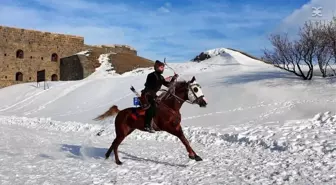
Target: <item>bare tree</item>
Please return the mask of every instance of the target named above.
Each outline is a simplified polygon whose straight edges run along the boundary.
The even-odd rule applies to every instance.
[[[332,71],[333,71],[333,75],[336,76],[336,71],[330,64],[333,60],[333,64],[336,64],[336,17],[334,17],[332,21],[329,24],[325,25],[324,24],[325,38],[324,36],[326,47],[328,48],[329,54],[330,54],[332,59],[327,64]]]
[[[303,45],[302,41],[292,41],[294,42],[289,41],[287,33],[283,35],[271,35],[269,39],[274,47],[274,51],[272,51],[265,49],[264,51],[264,55],[261,60],[267,61],[265,62],[271,63],[276,67],[283,69],[305,79],[305,80],[310,78],[310,75],[312,75],[311,68],[312,65],[309,65],[309,69],[307,73],[305,73],[302,69],[301,63],[304,58],[304,55],[306,47]]]
[[[331,63],[333,57],[333,53],[332,49],[328,43],[326,38],[327,36],[326,32],[325,31],[319,35],[324,38],[322,38],[318,40],[318,48],[316,52],[316,56],[318,65],[323,77],[327,77],[327,68],[330,67],[332,68],[330,64],[330,61]]]
[[[336,72],[330,64],[332,61],[336,62],[336,17],[333,21],[328,24],[323,24],[320,22],[307,22],[299,29],[298,36],[300,38],[294,41],[290,41],[287,34],[281,35],[279,34],[271,35],[269,39],[275,50],[272,51],[264,49],[264,55],[261,60],[263,60],[274,65],[274,66],[285,70],[291,72],[305,80],[311,80],[313,76],[314,68],[314,63],[318,62],[317,63],[321,72],[323,77],[327,77],[327,67],[330,67],[336,76]]]
[[[333,71],[333,75],[336,75],[336,70],[332,68],[332,64],[336,64],[336,16],[333,20],[327,23],[316,22],[316,27],[313,29],[317,36],[316,38],[318,43],[318,46],[315,55],[317,62],[323,77],[327,77],[328,76],[332,74],[328,74],[328,68],[332,70]]]
[[[306,79],[311,80],[313,76],[313,62],[316,52],[318,49],[318,43],[320,32],[318,31],[319,29],[318,24],[315,24],[311,22],[306,22],[302,28],[300,28],[299,35],[300,39],[299,41],[301,44],[303,48],[302,53],[302,63],[307,65],[308,66],[308,70],[306,76],[304,77],[305,81]]]

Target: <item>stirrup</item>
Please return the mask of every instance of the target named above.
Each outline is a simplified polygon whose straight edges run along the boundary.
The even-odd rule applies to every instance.
[[[149,127],[145,127],[144,130],[151,133],[155,133],[155,130],[153,128]]]

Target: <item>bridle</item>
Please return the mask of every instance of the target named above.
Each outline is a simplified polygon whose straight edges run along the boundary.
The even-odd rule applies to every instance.
[[[188,99],[189,100],[185,100],[176,95],[175,93],[171,92],[171,90],[160,89],[159,91],[163,91],[169,94],[167,95],[165,95],[167,99],[170,96],[172,96],[176,98],[179,103],[186,102],[190,104],[195,104],[200,99],[204,97],[204,95],[198,97],[192,89],[192,86],[200,86],[197,84],[190,85],[190,83],[188,83],[188,96],[189,98],[189,92],[192,92],[192,95],[196,98],[192,101],[191,101]]]

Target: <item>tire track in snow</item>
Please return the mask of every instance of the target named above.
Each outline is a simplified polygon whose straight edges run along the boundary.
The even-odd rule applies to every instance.
[[[11,112],[14,112],[28,106],[29,105],[39,98],[39,96],[36,96],[30,100],[31,101],[17,108],[11,110]],[[55,87],[62,86],[63,86],[71,83],[72,82],[68,82],[57,86]]]
[[[274,108],[263,113],[258,116],[259,117],[255,119],[250,121],[251,122],[258,122],[263,121],[263,120],[268,118],[272,115],[276,114],[280,114],[284,112],[287,108],[287,111],[293,109],[295,106],[300,105],[307,103],[336,103],[336,99],[326,100],[320,101],[322,100],[317,99],[315,100],[294,100],[284,104],[283,106]]]
[[[195,119],[208,116],[212,116],[218,114],[226,114],[228,113],[241,111],[250,110],[262,107],[269,107],[271,106],[284,105],[277,108],[275,108],[259,116],[260,118],[263,117],[268,116],[277,112],[277,110],[282,109],[294,107],[296,105],[306,103],[311,103],[322,102],[319,100],[305,100],[301,101],[297,100],[289,100],[291,101],[278,102],[267,104],[263,104],[263,103],[243,108],[244,107],[238,107],[234,109],[220,111],[212,112],[205,114],[193,116],[186,117],[182,118],[182,121]],[[133,94],[134,93],[130,93],[123,96],[121,97],[112,101],[92,108],[74,112],[72,113],[56,114],[51,116],[66,116],[78,114],[96,109],[98,108],[107,106],[119,101]],[[336,102],[336,99],[332,100],[323,100],[326,102]]]
[[[275,108],[269,111],[268,110],[269,114],[265,113],[260,116],[260,117],[264,117],[268,115],[274,114],[276,113],[278,109],[290,108],[295,106],[296,105],[307,103],[323,103],[327,102],[336,103],[336,99],[326,100],[322,100],[316,99],[318,100],[293,100],[281,102],[277,102],[268,104],[262,104],[264,103],[253,105],[254,106],[242,107],[238,107],[234,109],[220,111],[214,112],[209,113],[201,115],[193,116],[186,117],[182,118],[182,121],[187,120],[189,120],[203,117],[216,115],[217,114],[225,114],[233,112],[249,110],[258,108],[262,107],[266,107],[282,105],[282,106]]]
[[[88,83],[92,82],[92,80],[83,80],[85,81],[76,84],[72,86],[68,87],[61,92],[63,93],[61,93],[53,99],[41,105],[37,108],[30,111],[24,112],[24,115],[27,115],[38,112],[39,111],[46,108],[46,106],[65,96],[70,93],[74,91],[78,88]]]
[[[208,116],[212,116],[218,114],[224,114],[233,112],[249,110],[258,108],[263,107],[273,106],[276,105],[281,104],[281,102],[275,102],[277,103],[263,104],[263,103],[251,106],[245,107],[246,108],[240,107],[238,107],[234,109],[219,111],[209,113],[201,115],[185,117],[181,119],[184,120],[182,121],[187,120],[194,119]]]
[[[56,87],[62,86],[70,83],[71,82],[66,82],[68,83],[65,83],[51,87],[50,88],[39,92],[24,99],[10,106],[0,109],[0,112],[2,112],[10,109],[27,101],[35,97],[37,97],[42,94]],[[30,102],[27,104],[25,104],[20,107],[15,109],[16,110],[17,110],[26,106],[33,102],[32,100],[31,102]]]
[[[79,114],[85,112],[100,108],[102,107],[111,106],[111,104],[115,103],[121,100],[126,98],[131,95],[134,94],[133,92],[131,93],[129,93],[124,96],[120,97],[117,99],[115,99],[111,101],[109,101],[105,103],[88,109],[84,109],[79,111],[73,112],[71,112],[59,114],[49,115],[52,116],[58,116],[62,117],[66,116]],[[123,84],[126,81],[130,81],[128,80],[123,80],[122,82],[121,80],[119,84]],[[137,78],[135,77],[134,77],[135,79]]]
[[[62,116],[60,117],[66,116],[78,114],[89,111],[99,108],[107,106],[113,104],[111,103],[115,103],[133,94],[134,93],[130,93],[126,94],[126,95],[114,100],[98,106],[88,109],[86,109],[79,111],[66,113],[62,114],[54,115],[52,116]]]

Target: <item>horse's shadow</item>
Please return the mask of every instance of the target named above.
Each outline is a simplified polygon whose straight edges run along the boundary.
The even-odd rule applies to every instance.
[[[153,160],[151,159],[147,159],[139,157],[129,154],[125,152],[119,151],[121,153],[125,155],[126,156],[122,158],[128,160],[126,159],[137,161],[141,161],[139,162],[143,161],[150,162],[158,164],[161,164],[169,166],[178,167],[185,167],[188,165],[178,164],[172,163],[160,161]]]
[[[62,144],[60,148],[61,151],[65,152],[69,152],[71,154],[67,156],[73,158],[81,158],[79,159],[85,158],[100,159],[104,159],[105,161],[105,154],[107,150],[107,148],[89,147],[83,147],[78,145],[74,145]],[[118,151],[124,155],[121,159],[128,160],[138,161],[142,162],[142,161],[155,163],[157,164],[161,164],[169,166],[178,167],[186,167],[187,165],[171,163],[169,162],[160,161],[149,159],[147,159],[135,156],[126,152]],[[113,153],[113,151],[110,157],[110,158],[114,158]]]

